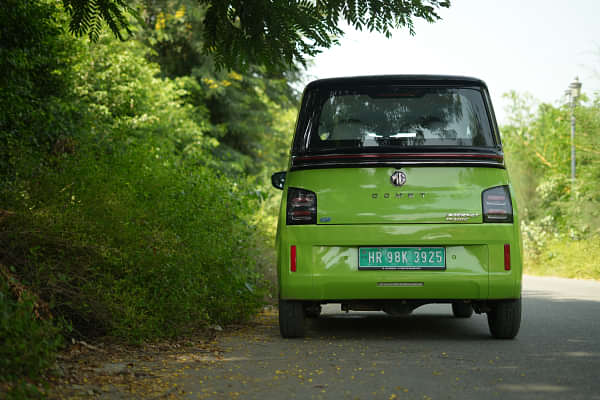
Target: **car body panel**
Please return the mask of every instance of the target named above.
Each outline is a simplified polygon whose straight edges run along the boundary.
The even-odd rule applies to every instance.
[[[280,296],[285,299],[328,301],[358,299],[488,299],[519,298],[521,289],[522,260],[519,240],[515,240],[515,233],[513,224],[428,224],[388,225],[368,225],[294,226],[279,232],[278,242],[279,278]],[[362,246],[441,246],[446,248],[446,269],[442,271],[383,270],[369,271],[358,270],[358,249]],[[424,283],[419,287],[376,286],[382,282],[413,282]],[[511,245],[511,271],[504,271],[504,247],[507,243]],[[297,246],[297,272],[290,272],[290,245]]]
[[[296,171],[288,174],[287,183],[289,187],[302,188],[315,192],[318,200],[317,217],[317,224],[372,224],[383,223],[387,224],[420,223],[482,223],[481,192],[488,188],[505,184],[507,180],[506,170],[493,168],[461,167],[407,167],[401,168],[338,168],[322,170],[315,169]],[[398,188],[390,183],[390,177],[397,169],[406,174],[406,183]],[[459,218],[455,214],[470,214]]]

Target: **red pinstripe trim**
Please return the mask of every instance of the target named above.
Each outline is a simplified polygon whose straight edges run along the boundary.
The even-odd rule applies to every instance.
[[[432,158],[447,159],[452,158],[456,159],[465,158],[492,159],[500,162],[503,161],[503,156],[499,155],[485,154],[461,153],[397,153],[391,154],[349,154],[329,155],[299,156],[294,159],[304,161],[317,160],[363,158],[378,159],[401,158]]]

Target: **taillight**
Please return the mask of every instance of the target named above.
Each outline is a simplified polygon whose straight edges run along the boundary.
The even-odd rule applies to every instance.
[[[293,188],[289,188],[287,196],[287,215],[286,222],[288,225],[307,224],[316,224],[316,218],[317,210],[315,193],[307,190]]]
[[[294,245],[293,244],[290,248],[290,271],[292,272],[296,272],[297,268],[297,257],[296,246]]]
[[[508,186],[499,186],[485,190],[482,195],[483,215],[483,222],[509,223],[513,221],[512,205],[510,196]]]

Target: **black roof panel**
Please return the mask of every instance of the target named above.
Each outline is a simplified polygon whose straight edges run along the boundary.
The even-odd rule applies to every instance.
[[[374,75],[370,76],[364,76],[342,77],[322,79],[310,82],[305,89],[310,89],[318,87],[345,86],[358,86],[378,84],[423,85],[461,86],[478,86],[487,87],[484,81],[472,77],[445,75]]]

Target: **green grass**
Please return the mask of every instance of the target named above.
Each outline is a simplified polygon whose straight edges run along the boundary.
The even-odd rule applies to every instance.
[[[525,254],[525,273],[533,275],[550,276],[579,279],[589,279],[600,280],[600,239],[596,237],[592,237],[584,240],[554,239],[548,241],[538,255],[534,255],[528,256],[527,251]]]

